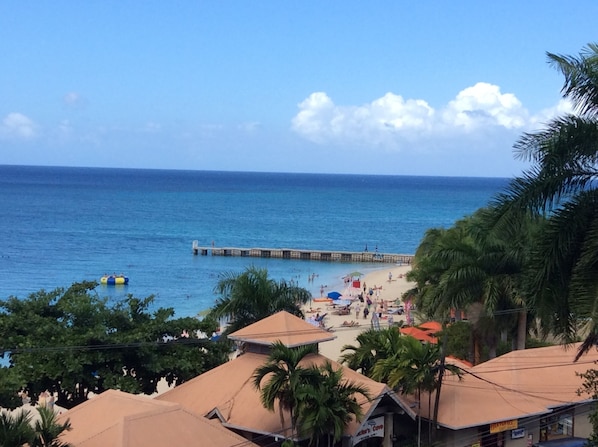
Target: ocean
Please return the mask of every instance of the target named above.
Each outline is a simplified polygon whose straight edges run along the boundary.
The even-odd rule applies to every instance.
[[[200,246],[315,249],[356,251],[377,249],[381,253],[413,254],[427,229],[452,226],[455,221],[486,205],[491,198],[507,186],[509,179],[401,176],[301,174],[54,167],[0,166],[0,300],[13,296],[24,298],[40,289],[51,290],[84,280],[98,280],[106,273],[124,273],[131,279],[128,286],[97,286],[97,294],[110,300],[119,300],[130,294],[142,298],[153,295],[156,307],[173,307],[177,317],[196,315],[211,306],[216,298],[213,290],[221,273],[241,272],[250,265],[267,269],[273,279],[292,280],[318,296],[322,284],[329,290],[342,287],[342,276],[356,269],[365,273],[384,267],[379,264],[350,264],[278,259],[202,256],[192,255],[192,240],[198,240]],[[317,275],[313,282],[307,279],[313,274]]]

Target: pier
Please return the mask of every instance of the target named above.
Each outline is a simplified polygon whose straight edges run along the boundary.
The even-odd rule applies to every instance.
[[[366,251],[360,252],[321,250],[281,248],[246,248],[228,247],[200,246],[197,240],[193,240],[192,249],[194,255],[208,256],[251,257],[319,261],[357,263],[377,263],[410,264],[414,255],[388,253],[370,252]]]

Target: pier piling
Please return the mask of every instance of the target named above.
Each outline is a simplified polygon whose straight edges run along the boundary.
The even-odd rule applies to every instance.
[[[410,264],[414,255],[404,254],[369,252],[334,251],[328,250],[295,249],[283,248],[248,248],[228,247],[200,246],[197,240],[193,240],[192,251],[194,255],[209,256],[252,257],[304,260],[332,262],[363,263],[377,263]]]

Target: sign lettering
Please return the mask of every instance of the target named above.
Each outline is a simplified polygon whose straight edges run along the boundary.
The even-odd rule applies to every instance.
[[[352,443],[354,445],[360,442],[365,439],[376,437],[384,437],[384,415],[379,417],[367,420],[362,426],[362,427],[354,437]]]
[[[511,420],[507,421],[503,421],[495,423],[490,424],[490,433],[497,433],[509,430],[514,430],[518,428],[518,420]]]

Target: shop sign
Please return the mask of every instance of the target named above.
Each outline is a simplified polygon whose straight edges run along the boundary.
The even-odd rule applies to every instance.
[[[524,428],[520,428],[511,431],[511,438],[514,439],[524,438],[526,434],[526,429]]]
[[[490,433],[497,433],[509,430],[514,430],[518,428],[518,421],[516,418],[515,420],[511,420],[494,423],[490,424]]]
[[[353,445],[354,445],[362,441],[362,440],[374,437],[384,437],[384,415],[379,417],[367,420],[362,426],[358,433],[353,437]]]

